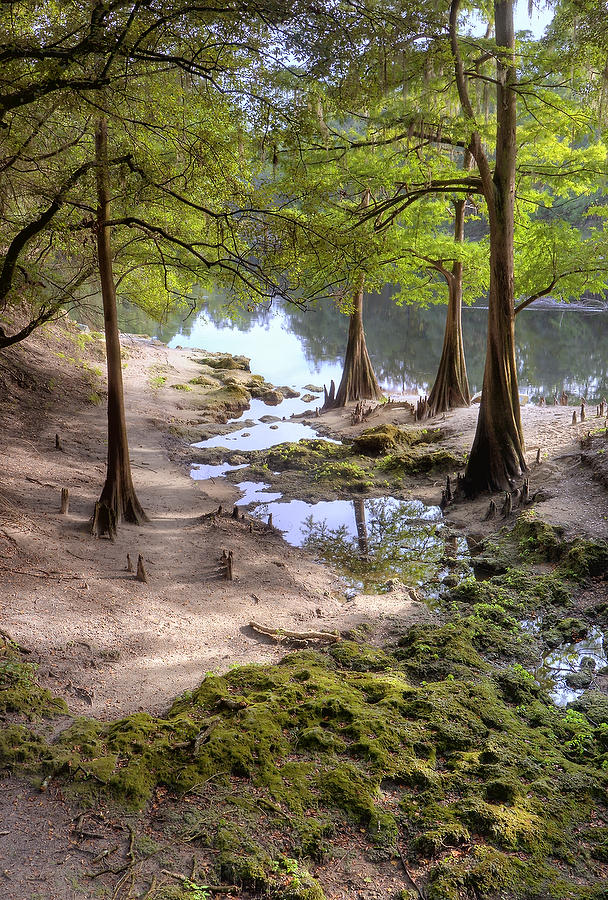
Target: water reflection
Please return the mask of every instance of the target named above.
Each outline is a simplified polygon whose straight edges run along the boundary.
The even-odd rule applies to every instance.
[[[594,627],[584,639],[575,643],[565,644],[549,653],[543,660],[542,665],[536,674],[540,682],[549,681],[550,685],[549,694],[557,706],[565,706],[581,695],[591,682],[594,672],[608,664],[608,659],[604,645],[604,636],[601,630]]]
[[[211,479],[224,476],[226,473],[248,467],[248,463],[237,465],[232,465],[229,463],[224,463],[215,465],[199,464],[192,465],[190,472],[190,477],[197,481]]]
[[[269,449],[277,445],[288,442],[297,442],[303,439],[313,439],[318,437],[318,433],[313,427],[291,420],[287,420],[274,423],[263,423],[259,421],[238,431],[212,437],[191,445],[197,448],[214,448],[223,447],[236,451],[249,451]],[[330,443],[341,443],[338,441],[328,437],[323,439]]]
[[[260,372],[273,383],[301,385],[312,378],[328,384],[331,378],[339,380],[348,324],[347,318],[329,301],[306,309],[283,306],[240,311],[236,320],[227,319],[225,306],[217,298],[205,306],[204,316],[188,321],[172,343],[242,353],[252,358],[252,370]],[[608,394],[608,361],[605,348],[608,337],[608,313],[563,309],[528,309],[516,318],[516,344],[518,375],[522,391],[532,396],[550,398],[564,389],[573,399],[584,395],[591,403]],[[365,318],[368,348],[379,380],[386,391],[427,391],[432,384],[440,357],[445,319],[445,306],[422,309],[412,306],[396,307],[389,287],[383,293],[366,297]],[[468,370],[472,391],[480,390],[485,357],[487,310],[473,307],[463,311],[463,327]]]
[[[307,308],[263,304],[246,309],[230,307],[223,296],[215,295],[201,301],[202,311],[186,318],[184,313],[174,312],[160,325],[132,304],[123,303],[118,314],[121,331],[152,335],[167,343],[241,354],[252,357],[252,370],[260,373],[275,384],[301,385],[310,380],[328,383],[340,378],[349,319],[329,300]],[[608,337],[608,312],[563,308],[530,308],[516,317],[516,348],[518,375],[523,393],[548,398],[564,390],[574,399],[584,396],[592,403],[608,395],[608,361],[605,348]],[[386,391],[428,391],[434,378],[441,353],[446,307],[395,306],[392,288],[388,285],[380,294],[366,295],[364,312],[368,347],[378,377]],[[463,310],[463,329],[468,372],[473,392],[481,388],[485,355],[487,310],[473,307]],[[80,313],[93,328],[102,328],[103,317],[92,308]]]
[[[439,507],[427,506],[420,501],[407,501],[386,497],[378,499],[366,499],[323,501],[314,504],[298,500],[287,502],[265,502],[254,509],[252,514],[265,520],[271,513],[274,526],[283,532],[285,539],[294,546],[302,547],[335,567],[351,585],[369,592],[377,590],[392,576],[409,585],[424,583],[435,577],[442,564],[445,552],[442,517]]]

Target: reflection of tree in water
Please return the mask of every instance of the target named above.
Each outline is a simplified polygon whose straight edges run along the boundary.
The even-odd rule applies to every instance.
[[[421,504],[415,502],[397,501],[390,497],[374,500],[354,500],[355,533],[346,526],[329,528],[326,521],[315,522],[311,515],[302,523],[303,547],[341,570],[344,575],[363,584],[365,591],[377,588],[393,574],[408,585],[428,580],[436,572],[444,552],[443,543],[438,532],[439,522],[421,517]]]
[[[206,321],[213,323],[218,329],[227,329],[236,328],[241,331],[248,332],[255,324],[266,324],[276,313],[279,304],[273,305],[270,301],[266,302],[252,303],[247,306],[229,301],[224,294],[218,293],[205,297],[201,304],[201,313]],[[189,334],[192,326],[190,326],[190,330],[181,332]]]
[[[405,390],[426,389],[434,381],[441,352],[445,322],[445,307],[441,306],[422,309],[412,306],[397,306],[393,298],[394,288],[388,286],[382,293],[366,295],[365,333],[369,354],[380,384],[389,389]],[[300,337],[306,358],[312,361],[317,369],[320,362],[342,363],[348,325],[348,319],[334,303],[318,303],[307,310],[285,307],[284,313],[292,333]],[[471,385],[482,382],[485,346],[485,316],[479,314],[474,319],[464,321],[466,348],[473,346],[476,350],[469,365]]]
[[[608,394],[608,360],[605,349],[608,338],[608,315],[549,309],[528,309],[516,318],[516,350],[519,379],[522,385],[531,387],[534,394],[550,397],[563,389],[572,395],[586,396],[590,402]],[[445,308],[440,306],[421,309],[414,306],[396,307],[388,288],[383,294],[366,296],[366,339],[374,369],[381,384],[401,389],[428,388],[435,377],[441,351],[445,321]],[[333,303],[325,303],[307,310],[284,309],[291,331],[301,339],[307,357],[315,362],[341,362],[348,320]],[[481,388],[485,359],[487,311],[479,308],[463,309],[464,342],[471,389],[475,391]]]
[[[552,310],[529,310],[517,317],[516,328],[518,376],[522,385],[530,385],[536,393],[549,398],[565,389],[573,398],[582,396],[593,402],[608,394],[608,360],[605,349],[608,338],[608,316],[604,314],[588,314],[578,311]]]
[[[516,319],[516,350],[519,381],[524,389],[547,398],[564,389],[573,397],[584,396],[591,402],[608,395],[608,359],[605,348],[608,337],[608,315],[549,309],[531,309],[522,312]],[[366,295],[366,338],[371,359],[380,383],[390,389],[427,389],[435,377],[441,352],[445,319],[445,306],[422,309],[415,306],[396,306],[392,297],[393,289],[388,286],[382,293]],[[230,329],[248,332],[254,325],[265,324],[277,313],[285,318],[288,330],[300,339],[305,355],[315,371],[322,362],[342,364],[349,318],[332,302],[317,303],[305,309],[280,303],[254,305],[249,308],[229,306],[225,296],[218,294],[201,299],[202,315],[219,329],[226,330],[226,351],[230,353]],[[125,332],[149,334],[167,342],[180,333],[187,337],[195,324],[197,313],[187,317],[186,311],[171,313],[164,323],[158,324],[135,305],[124,303],[120,311],[120,329]],[[471,389],[477,391],[482,383],[486,340],[486,311],[478,308],[463,309],[464,343]],[[96,328],[102,327],[101,307],[97,319],[92,308],[81,319]]]

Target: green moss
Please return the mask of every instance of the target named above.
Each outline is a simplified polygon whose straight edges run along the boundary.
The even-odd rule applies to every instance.
[[[235,883],[254,890],[264,890],[268,884],[268,874],[272,866],[272,860],[268,853],[255,842],[251,840],[246,830],[226,820],[219,821],[213,845],[218,852],[216,864],[221,878],[231,883]]]
[[[385,671],[394,665],[394,660],[383,650],[353,641],[342,641],[333,645],[329,652],[333,659],[343,667],[355,671],[365,672],[372,671],[376,672]]]
[[[404,430],[390,424],[386,424],[367,429],[353,441],[353,447],[357,452],[372,456],[376,455],[385,454],[390,450],[395,450],[400,447],[406,446],[410,447],[422,443],[427,444],[435,442],[441,439],[442,435],[440,429],[430,430],[425,429],[411,430]]]
[[[571,704],[572,708],[578,711],[585,713],[588,719],[598,724],[608,724],[608,697],[604,694],[598,691],[593,690],[586,692]]]
[[[398,827],[394,817],[389,813],[380,811],[376,806],[377,789],[366,778],[362,777],[361,772],[352,763],[343,763],[321,773],[317,782],[322,798],[337,806],[356,822],[366,825],[374,842],[384,846],[393,846],[397,838]]]
[[[604,574],[608,568],[608,545],[605,541],[596,543],[582,540],[577,540],[567,551],[561,563],[561,567],[565,575],[575,578],[582,578]]]
[[[189,380],[190,385],[206,387],[218,387],[220,383],[217,379],[203,374]]]
[[[587,829],[584,834],[585,839],[589,842],[591,855],[596,859],[604,863],[608,863],[608,826],[598,826]]]
[[[406,668],[418,679],[434,680],[443,679],[450,676],[455,677],[466,676],[487,669],[487,665],[478,651],[473,647],[470,630],[465,623],[452,622],[442,626],[415,626],[409,630],[407,634],[399,640],[399,649],[396,654]]]
[[[344,462],[329,462],[323,463],[316,468],[313,475],[314,481],[320,481],[324,480],[348,482],[362,482],[369,481],[369,473],[354,462],[342,461]]]
[[[436,826],[423,831],[415,837],[409,851],[427,858],[435,857],[443,851],[469,842],[471,836],[467,827],[458,822],[441,822]]]
[[[396,476],[401,477],[408,475],[422,474],[437,469],[448,469],[452,470],[460,468],[464,465],[464,457],[447,450],[429,450],[421,446],[407,451],[403,450],[387,455],[379,465],[380,469],[391,473]]]
[[[47,758],[47,746],[44,738],[22,725],[10,725],[0,729],[0,763],[2,767],[14,770],[18,772],[41,773]]]
[[[79,718],[52,743],[20,725],[0,730],[0,757],[3,767],[41,779],[51,774],[91,803],[98,793],[114,797],[131,806],[143,806],[159,787],[170,793],[177,805],[183,792],[205,791],[204,806],[179,805],[179,837],[213,849],[216,875],[249,890],[297,900],[323,897],[300,860],[307,855],[322,859],[333,831],[348,823],[365,828],[376,858],[395,853],[400,828],[405,831],[411,856],[436,859],[429,875],[429,897],[463,897],[474,888],[482,899],[566,896],[573,879],[562,863],[575,866],[576,880],[594,890],[605,841],[600,834],[594,844],[590,831],[605,797],[608,775],[603,767],[608,745],[608,729],[579,711],[554,709],[547,701],[530,672],[518,663],[497,668],[475,647],[482,627],[512,636],[506,586],[495,582],[482,592],[468,584],[456,592],[463,615],[451,622],[408,629],[393,652],[346,640],[324,652],[305,651],[286,656],[279,665],[237,667],[222,676],[209,675],[198,688],[179,697],[163,719],[140,713],[109,723]]]
[[[187,384],[181,383],[171,384],[171,388],[178,391],[189,392],[193,389]]]
[[[300,440],[296,443],[283,443],[263,452],[254,458],[271,469],[279,471],[290,470],[304,470],[314,476],[317,469],[328,466],[333,461],[345,458],[348,453],[348,449],[342,445],[320,439]]]
[[[510,536],[516,541],[520,554],[528,560],[537,560],[555,561],[559,560],[563,553],[563,544],[562,537],[565,529],[550,525],[539,518],[533,509],[521,514],[517,519]]]
[[[0,637],[0,715],[15,714],[31,719],[52,718],[62,714],[67,714],[67,707],[63,700],[55,697],[47,690],[39,686],[36,680],[36,668],[31,664],[23,662],[15,645]]]
[[[232,356],[228,354],[216,354],[198,358],[194,361],[201,365],[208,366],[213,369],[230,370],[242,370],[248,372],[250,371],[250,359],[243,356]]]
[[[204,397],[204,402],[205,406],[215,408],[220,407],[229,410],[239,410],[247,407],[251,399],[251,395],[245,387],[236,383],[225,385],[215,390],[208,392]]]

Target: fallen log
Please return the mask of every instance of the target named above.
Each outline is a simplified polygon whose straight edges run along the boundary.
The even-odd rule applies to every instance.
[[[249,626],[254,630],[277,641],[286,640],[292,640],[307,641],[311,640],[324,641],[330,643],[340,642],[341,638],[339,634],[330,632],[314,631],[300,632],[279,628],[268,628],[255,622],[251,621]]]

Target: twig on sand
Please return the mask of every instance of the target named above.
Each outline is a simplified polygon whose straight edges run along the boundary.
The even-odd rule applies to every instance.
[[[251,620],[250,625],[252,629],[279,642],[283,640],[315,641],[324,641],[330,643],[335,643],[341,641],[340,635],[336,633],[316,631],[307,631],[303,632],[293,631],[281,628],[269,628],[252,621]]]

